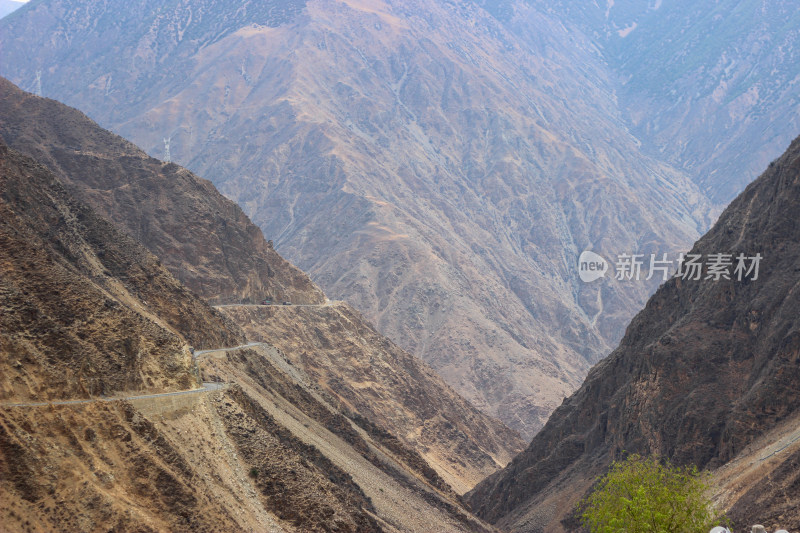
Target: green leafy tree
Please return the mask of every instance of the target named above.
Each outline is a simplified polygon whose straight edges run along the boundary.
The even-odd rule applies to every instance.
[[[720,523],[720,519],[707,495],[709,486],[709,473],[699,473],[696,467],[677,467],[667,463],[663,464],[655,458],[644,458],[635,454],[623,461],[613,463],[608,473],[601,478],[596,488],[580,505],[582,523],[594,533],[705,533]]]

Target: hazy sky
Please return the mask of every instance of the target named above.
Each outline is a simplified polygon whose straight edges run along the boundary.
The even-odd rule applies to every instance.
[[[4,17],[17,9],[22,6],[22,4],[27,2],[29,0],[0,0],[0,18]]]

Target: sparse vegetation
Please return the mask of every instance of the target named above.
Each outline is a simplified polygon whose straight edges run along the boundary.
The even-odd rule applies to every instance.
[[[582,523],[593,533],[695,533],[709,530],[721,522],[707,496],[708,474],[699,472],[695,466],[681,467],[673,466],[669,462],[663,463],[654,457],[644,458],[638,455],[633,455],[622,461],[613,463],[608,473],[601,478],[596,488],[580,505]]]

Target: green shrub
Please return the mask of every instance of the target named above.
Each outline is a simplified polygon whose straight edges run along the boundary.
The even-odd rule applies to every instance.
[[[663,464],[655,458],[644,458],[635,454],[623,461],[613,463],[608,473],[601,478],[595,490],[581,502],[579,509],[583,525],[595,533],[704,533],[720,523],[720,519],[707,495],[709,484],[709,473],[699,473],[696,467],[677,467],[667,463]]]

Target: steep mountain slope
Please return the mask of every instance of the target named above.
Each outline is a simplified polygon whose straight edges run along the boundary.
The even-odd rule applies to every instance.
[[[580,30],[602,49],[604,58],[621,80],[617,89],[620,104],[638,137],[647,143],[648,147],[691,175],[716,203],[725,204],[743,189],[800,131],[800,117],[796,87],[800,80],[800,13],[793,1],[725,0],[713,2],[695,2],[688,0],[641,2],[634,0],[618,0],[611,2],[547,1],[532,0],[532,4],[547,10],[569,27]]]
[[[418,453],[369,420],[341,410],[317,391],[315,384],[268,347],[227,350],[221,347],[244,343],[242,331],[182,285],[143,247],[76,200],[47,168],[0,143],[0,451],[0,521],[4,529],[26,531],[116,530],[121,531],[491,531],[490,527],[468,514],[455,494]],[[202,370],[194,367],[187,340],[198,347],[223,349],[195,355]],[[206,369],[223,382],[196,388]]]
[[[798,488],[800,449],[800,417],[792,416],[750,444],[730,462],[714,472],[713,486],[717,505],[728,510],[727,515],[737,524],[748,524],[755,517],[770,530],[786,529],[791,531],[800,528],[800,522],[797,515]]]
[[[40,160],[72,187],[77,196],[140,241],[162,260],[167,268],[188,287],[212,302],[259,301],[265,297],[302,303],[321,303],[325,297],[306,275],[284,260],[265,240],[261,231],[250,222],[238,206],[221,195],[212,184],[173,164],[165,164],[148,156],[129,142],[99,127],[80,112],[55,101],[36,97],[19,89],[5,79],[0,79],[0,136],[12,147]]]
[[[191,281],[200,288],[234,287],[237,272],[252,280],[246,266],[257,264],[271,286],[281,288],[274,295],[293,298],[293,303],[310,304],[324,300],[324,295],[299,271],[266,246],[260,233],[231,202],[222,198],[212,185],[171,164],[160,173],[161,164],[142,155],[135,147],[97,126],[75,110],[58,103],[23,93],[7,82],[0,85],[1,118],[0,135],[13,140],[16,146],[39,155],[65,177],[85,200],[102,208],[127,228],[144,228],[145,240],[178,275],[191,268]],[[330,307],[284,307],[278,316],[290,319],[271,324],[259,320],[247,332],[252,340],[263,340],[280,346],[295,360],[306,357],[320,346],[296,342],[296,330],[307,327],[313,332],[326,332],[323,343],[345,350],[350,358],[357,352],[360,360],[383,361],[380,377],[367,383],[359,381],[358,402],[348,404],[348,408],[400,437],[404,443],[423,455],[460,494],[504,465],[525,446],[516,433],[476,410],[443,383],[425,364],[394,346],[353,311],[328,313]],[[329,355],[324,375],[313,373],[316,378],[340,384],[337,394],[354,388],[356,367],[369,374],[373,371],[336,352]],[[264,306],[252,315],[258,318],[276,308]],[[356,328],[359,343],[350,344],[354,332],[341,324]],[[237,341],[211,343],[213,347],[236,345]],[[221,209],[208,219],[206,215],[212,207]],[[246,238],[252,230],[259,235]]]
[[[678,463],[691,463],[713,469],[735,458],[745,448],[780,423],[795,419],[800,407],[800,269],[800,224],[796,215],[800,206],[800,139],[796,139],[785,154],[775,162],[728,207],[710,232],[697,242],[692,252],[705,256],[718,253],[761,255],[758,277],[715,281],[674,278],[664,284],[630,325],[618,349],[591,370],[582,387],[554,412],[546,426],[506,469],[483,482],[468,496],[479,515],[511,531],[557,531],[576,501],[610,462],[624,452],[662,455]],[[776,471],[774,484],[755,485],[761,492],[741,503],[736,499],[725,502],[741,525],[759,522],[761,516],[784,514],[780,525],[792,529],[800,526],[798,507],[781,509],[785,502],[798,501],[797,485],[791,482],[793,457],[789,456],[783,473]],[[764,498],[768,487],[775,499]]]
[[[256,421],[265,419],[289,432],[299,441],[317,450],[347,475],[331,481],[346,488],[351,478],[353,487],[363,493],[372,506],[371,513],[377,515],[379,528],[388,531],[490,531],[490,527],[465,511],[456,495],[419,454],[382,428],[342,408],[335,399],[328,396],[307,376],[274,347],[266,346],[227,354],[213,354],[201,363],[204,372],[217,378],[238,383],[230,396],[236,402],[235,410],[242,410]],[[328,492],[312,486],[305,489],[309,502],[302,502],[303,490],[297,490],[297,501],[291,501],[293,494],[284,494],[284,487],[291,487],[295,477],[291,471],[270,465],[269,449],[262,449],[259,437],[254,439],[252,423],[241,424],[236,413],[231,421],[238,427],[232,436],[248,467],[255,466],[259,471],[256,484],[276,513],[292,515],[301,531],[312,528],[296,522],[321,514],[320,529],[335,530],[337,524],[314,506],[315,491]]]
[[[340,405],[390,432],[411,448],[417,450],[457,493],[464,493],[485,477],[508,463],[514,455],[524,448],[524,443],[516,433],[478,411],[450,388],[423,362],[405,352],[380,334],[346,303],[336,303],[324,307],[248,306],[225,307],[220,309],[243,328],[250,340],[271,342],[290,361],[304,372]]]
[[[305,270],[334,298],[345,298],[399,345],[430,363],[452,387],[481,409],[530,436],[600,357],[620,338],[625,324],[655,286],[606,279],[590,285],[578,282],[574,270],[579,252],[589,247],[606,254],[668,252],[686,248],[709,222],[706,200],[682,174],[640,153],[639,142],[626,130],[597,50],[588,40],[577,41],[553,18],[532,10],[527,17],[542,39],[519,39],[486,11],[472,3],[399,0],[366,3],[322,0],[291,4],[284,19],[214,1],[174,4],[60,0],[29,6],[1,30],[2,74],[29,88],[34,68],[43,70],[43,92],[80,107],[102,123],[159,155],[168,136],[172,157],[210,179],[228,196],[236,200],[288,258]]]
[[[200,348],[241,343],[245,337],[240,330],[175,280],[152,254],[86,207],[75,201],[44,167],[0,143],[0,244],[0,296],[0,353],[0,398],[42,399],[143,389],[188,388],[192,382],[191,357],[186,348],[186,341]]]

